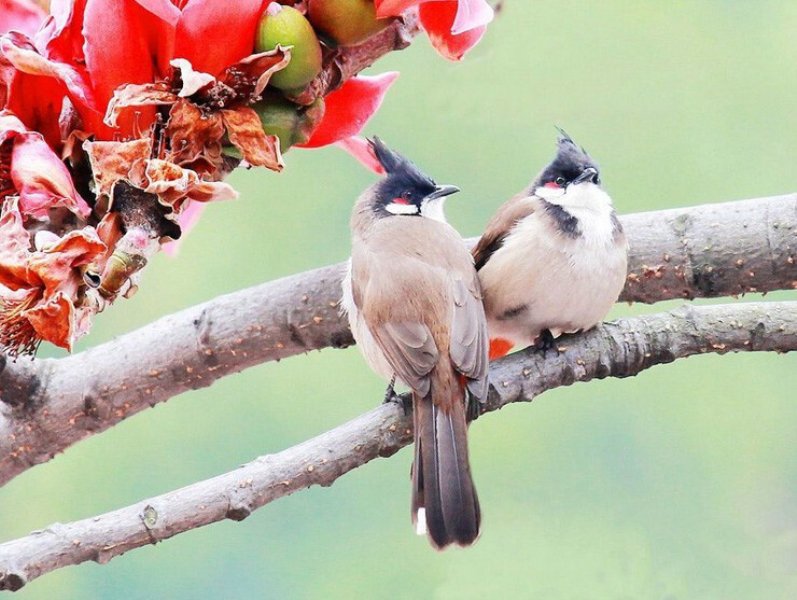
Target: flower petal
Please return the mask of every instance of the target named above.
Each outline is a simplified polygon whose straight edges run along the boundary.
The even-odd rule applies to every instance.
[[[28,0],[0,0],[0,34],[13,30],[19,31],[29,36],[33,35],[46,18],[46,13],[36,4]]]
[[[325,146],[358,134],[380,106],[387,91],[398,76],[399,72],[387,72],[376,76],[360,76],[349,79],[338,89],[329,94],[325,100],[325,113],[321,122],[307,142],[299,147],[312,148]]]
[[[180,71],[181,90],[177,93],[179,97],[188,97],[194,94],[204,87],[216,82],[216,78],[210,74],[194,70],[190,62],[185,59],[180,58],[174,59],[170,62],[171,66]]]
[[[272,75],[288,65],[290,58],[290,50],[279,45],[273,50],[261,53],[249,55],[240,61],[226,68],[223,73],[219,76],[219,80],[235,90],[237,97],[249,100],[256,101],[265,89]]]
[[[374,154],[371,144],[364,138],[357,136],[353,136],[336,142],[337,146],[343,149],[353,156],[364,166],[375,173],[381,175],[385,175],[385,170],[381,163]]]
[[[230,142],[240,150],[244,159],[252,166],[264,166],[275,171],[280,171],[284,166],[279,145],[279,139],[275,136],[266,134],[263,130],[260,119],[253,109],[246,107],[240,107],[233,110],[221,110],[223,120]]]
[[[85,55],[86,67],[93,82],[98,104],[103,111],[117,87],[126,84],[139,84],[152,82],[167,75],[175,38],[175,23],[172,14],[154,13],[135,0],[87,0],[83,31],[85,39]],[[145,109],[134,115],[127,115],[119,123],[122,135],[134,134],[134,129],[144,130],[150,125],[155,113],[154,109]]]
[[[494,10],[486,0],[458,0],[457,12],[450,31],[453,34],[459,34],[489,24],[494,18]]]
[[[171,205],[177,205],[186,200],[194,200],[198,202],[205,202],[217,200],[228,200],[238,198],[238,193],[229,184],[222,182],[201,180],[195,171],[182,168],[175,164],[161,159],[152,159],[147,162],[146,171],[147,186],[145,188],[145,192],[157,194],[162,202]]]
[[[179,165],[188,165],[195,170],[200,170],[192,165],[198,162],[205,162],[205,169],[214,172],[221,168],[222,161],[221,150],[225,129],[220,112],[214,112],[204,115],[196,105],[184,99],[179,99],[170,110],[170,114],[166,129],[166,135],[171,139],[171,150],[166,158]]]
[[[45,290],[45,298],[60,291],[72,295],[83,282],[76,268],[90,263],[107,251],[106,245],[100,240],[96,230],[88,226],[79,230],[74,230],[65,235],[56,242],[40,251],[32,252],[29,259],[29,268],[40,278]]]
[[[121,116],[125,110],[134,107],[138,107],[137,112],[141,111],[141,107],[152,106],[167,106],[175,103],[178,97],[173,93],[165,82],[156,82],[158,83],[124,85],[115,90],[111,99],[108,103],[103,122],[110,127],[117,127]]]
[[[237,0],[233,2],[221,2],[217,0],[192,0],[187,3],[180,16],[176,32],[174,57],[188,59],[197,71],[218,75],[223,69],[251,54],[254,43],[255,31],[260,17],[263,11],[263,0]]]
[[[74,325],[74,308],[72,302],[61,292],[46,301],[38,304],[32,308],[24,311],[23,315],[29,322],[39,339],[48,341],[57,346],[71,351],[73,340],[72,332]]]
[[[5,287],[13,291],[30,288],[39,285],[38,279],[35,274],[30,272],[27,267],[27,261],[30,245],[30,235],[24,228],[22,216],[15,198],[5,202],[5,207],[0,217],[0,288]]]
[[[376,12],[378,18],[383,18],[395,16],[399,16],[408,9],[421,3],[424,0],[375,0]]]
[[[3,55],[17,70],[27,74],[53,78],[63,84],[75,100],[84,106],[96,107],[91,93],[91,86],[85,74],[67,64],[50,60],[38,53],[30,39],[23,35],[15,32],[10,32],[0,38],[0,51]]]
[[[70,174],[65,165],[49,147],[42,136],[34,131],[17,135],[14,141],[11,157],[11,179],[19,195],[19,205],[22,212],[38,218],[46,217],[50,208],[65,207],[75,214],[84,218],[90,214],[91,209],[75,188]]]
[[[456,61],[461,60],[466,53],[480,41],[486,29],[486,26],[480,26],[458,34],[451,33],[457,13],[459,3],[454,0],[426,2],[420,6],[419,13],[421,23],[426,32],[433,46],[438,53],[449,60]]]
[[[121,179],[125,179],[137,186],[144,184],[144,174],[145,164],[152,154],[152,144],[150,138],[145,138],[124,142],[102,141],[95,142],[87,141],[82,145],[88,155],[94,182],[94,190],[97,195],[110,195],[115,183]]]

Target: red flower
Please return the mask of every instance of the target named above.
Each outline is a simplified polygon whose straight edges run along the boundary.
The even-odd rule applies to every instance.
[[[326,97],[324,117],[307,142],[298,146],[308,148],[316,148],[334,143],[358,134],[379,108],[388,89],[399,76],[399,72],[387,72],[374,76],[359,76],[350,79]]]
[[[443,56],[451,60],[459,60],[479,42],[485,31],[487,24],[494,18],[493,10],[486,0],[375,0],[378,18],[382,18],[400,15],[407,10],[417,6],[421,23],[435,49]]]

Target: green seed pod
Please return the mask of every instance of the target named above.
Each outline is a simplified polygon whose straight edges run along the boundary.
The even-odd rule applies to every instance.
[[[290,62],[285,68],[277,72],[271,77],[270,84],[278,89],[287,90],[301,89],[314,79],[321,69],[322,57],[320,44],[313,28],[304,15],[295,8],[271,2],[262,16],[257,29],[255,41],[255,50],[260,53],[272,50],[279,44],[283,46],[292,46]]]

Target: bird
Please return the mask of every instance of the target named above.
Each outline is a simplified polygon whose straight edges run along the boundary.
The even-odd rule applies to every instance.
[[[412,520],[418,534],[426,534],[433,547],[440,550],[450,545],[469,546],[479,537],[481,512],[469,465],[467,432],[466,403],[481,402],[486,398],[489,342],[480,288],[472,257],[459,233],[446,221],[443,208],[445,198],[460,189],[451,185],[439,185],[405,157],[387,147],[377,136],[368,141],[386,176],[363,192],[356,202],[351,215],[352,251],[343,286],[342,308],[347,312],[351,331],[369,367],[391,383],[396,378],[411,390],[414,428],[414,453],[411,506]]]
[[[482,289],[490,339],[490,359],[494,360],[508,353],[512,348],[533,346],[545,350],[551,349],[560,335],[591,329],[605,317],[623,289],[627,272],[628,242],[610,197],[602,186],[599,167],[583,148],[578,146],[567,133],[559,129],[556,156],[526,189],[503,204],[489,222],[473,250],[473,254]]]

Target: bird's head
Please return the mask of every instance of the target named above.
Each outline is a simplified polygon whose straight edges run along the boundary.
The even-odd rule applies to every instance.
[[[406,216],[419,216],[445,222],[443,207],[445,197],[460,190],[455,186],[438,184],[404,156],[388,148],[380,138],[374,137],[370,142],[375,155],[386,172],[386,177],[372,187],[371,206],[377,217]]]
[[[556,203],[556,199],[561,198],[577,188],[580,192],[587,191],[591,188],[600,188],[601,183],[598,165],[592,159],[583,148],[578,146],[567,133],[559,129],[560,135],[557,142],[557,154],[550,164],[543,170],[532,185],[530,191],[534,194]]]

